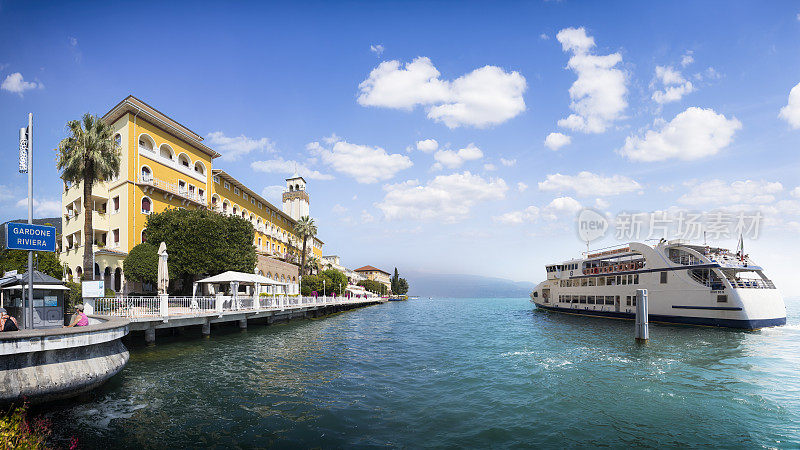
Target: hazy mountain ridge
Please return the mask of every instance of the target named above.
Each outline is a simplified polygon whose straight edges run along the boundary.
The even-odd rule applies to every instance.
[[[409,271],[405,271],[400,275],[407,279],[410,286],[409,295],[425,297],[453,297],[466,298],[473,297],[482,298],[527,297],[537,283],[530,282],[518,282],[502,278],[460,274],[437,274]]]

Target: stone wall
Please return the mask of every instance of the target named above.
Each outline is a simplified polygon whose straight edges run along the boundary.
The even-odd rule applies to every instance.
[[[121,370],[129,360],[129,353],[120,340],[129,330],[129,321],[119,318],[106,318],[93,315],[91,322],[98,322],[85,327],[27,330],[0,333],[0,403],[7,403],[25,398],[34,403],[70,397],[97,387]]]
[[[298,283],[299,271],[298,266],[271,258],[261,254],[257,254],[257,262],[256,266],[261,275],[271,278],[277,281],[291,280],[292,283]],[[284,280],[280,279],[284,276]]]

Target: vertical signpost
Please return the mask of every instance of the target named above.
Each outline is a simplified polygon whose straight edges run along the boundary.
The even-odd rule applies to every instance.
[[[28,224],[32,224],[33,216],[33,197],[32,192],[33,182],[32,178],[33,168],[32,141],[33,121],[33,114],[29,112],[28,119],[28,127],[20,129],[19,156],[19,173],[28,173]],[[23,295],[23,304],[24,328],[29,329],[33,327],[33,251],[28,251],[28,276],[27,303],[25,300],[25,295]]]

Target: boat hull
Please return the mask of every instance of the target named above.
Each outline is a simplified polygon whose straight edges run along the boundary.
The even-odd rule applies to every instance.
[[[776,326],[781,326],[786,324],[786,317],[771,318],[765,319],[732,319],[705,317],[700,317],[665,315],[649,314],[649,322],[685,325],[706,326],[751,330]],[[573,308],[565,308],[537,303],[535,303],[536,307],[543,310],[590,317],[634,320],[636,316],[632,313]]]

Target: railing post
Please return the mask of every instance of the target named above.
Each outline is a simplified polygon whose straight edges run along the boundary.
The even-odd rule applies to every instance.
[[[636,299],[635,332],[635,337],[636,341],[645,341],[649,339],[648,294],[647,289],[638,289],[636,292]]]
[[[159,297],[159,306],[160,316],[165,317],[169,316],[168,305],[168,294],[159,294],[158,299]]]
[[[222,293],[218,293],[216,294],[215,303],[215,308],[217,313],[221,315],[223,311],[223,306],[224,302]]]

